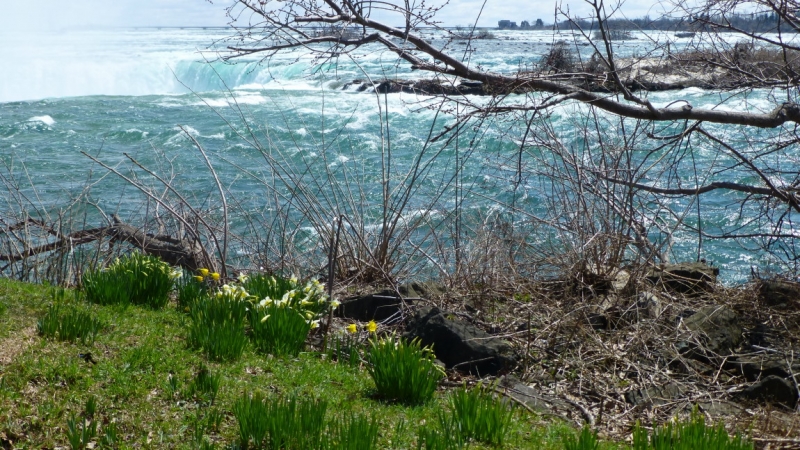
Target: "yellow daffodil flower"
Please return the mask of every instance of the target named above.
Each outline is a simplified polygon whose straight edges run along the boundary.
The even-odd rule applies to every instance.
[[[220,278],[220,277],[219,273],[215,272],[213,272],[212,274],[211,272],[211,277],[214,281],[218,281]]]
[[[357,327],[354,323],[347,326],[346,329],[349,333],[354,334],[357,332]]]
[[[197,271],[204,277],[208,276],[209,272],[211,272],[207,269],[205,268],[201,268]]]
[[[366,326],[367,331],[371,333],[375,333],[378,327],[377,323],[373,320],[371,320]]]
[[[200,275],[192,277],[198,282],[203,282],[204,279],[203,276],[199,276]]]

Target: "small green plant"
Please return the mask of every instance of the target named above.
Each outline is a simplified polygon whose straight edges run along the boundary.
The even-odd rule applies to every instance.
[[[206,418],[207,424],[207,428],[215,432],[219,432],[220,428],[224,419],[224,415],[219,409],[213,408],[208,411]]]
[[[191,383],[186,394],[186,397],[193,398],[213,406],[213,404],[219,389],[220,383],[220,374],[213,374],[207,367],[202,366],[198,371]]]
[[[189,276],[184,273],[178,279],[176,283],[176,291],[177,309],[182,312],[189,312],[193,305],[202,298],[208,297],[209,294],[208,283],[203,281],[199,281],[192,276]]]
[[[49,306],[47,312],[37,323],[37,329],[39,334],[47,338],[56,339],[64,341],[79,342],[85,345],[91,345],[102,326],[101,322],[89,313],[78,309],[74,306],[63,306],[55,304]]]
[[[96,429],[97,425],[95,421],[81,418],[77,419],[73,413],[67,421],[67,427],[66,434],[71,447],[74,450],[84,450],[92,439],[96,436]]]
[[[597,450],[599,447],[599,443],[596,430],[593,432],[587,424],[581,430],[577,437],[575,435],[569,434],[563,436],[562,440],[565,450]]]
[[[132,253],[117,260],[105,270],[90,271],[83,277],[82,284],[88,302],[105,305],[116,304],[126,305],[129,303],[146,306],[156,309],[162,309],[168,301],[173,285],[174,274],[169,265],[156,257],[136,253]]]
[[[115,272],[107,270],[105,271],[99,270],[87,272],[82,279],[82,285],[86,300],[91,303],[103,305],[115,305],[125,308],[131,303],[131,293],[127,286],[127,276],[121,277]]]
[[[87,419],[92,420],[95,414],[97,406],[96,398],[92,394],[86,401],[84,409],[84,417]]]
[[[113,421],[105,425],[102,431],[103,433],[100,442],[102,448],[111,449],[117,448],[119,442],[116,425]]]
[[[459,450],[465,448],[464,444],[457,433],[453,434],[434,427],[423,426],[418,429],[417,438],[417,450]],[[444,430],[450,430],[451,426],[448,425]]]
[[[435,364],[433,350],[429,347],[422,347],[419,341],[415,339],[409,342],[393,336],[371,341],[368,371],[376,386],[378,394],[386,399],[412,405],[418,405],[426,402],[432,398],[440,380],[445,376],[443,370]]]
[[[259,393],[242,396],[233,404],[233,413],[239,424],[239,446],[243,449],[319,449],[322,445],[327,403],[321,400],[311,401],[300,401],[294,396],[287,399],[266,399]]]
[[[471,389],[462,388],[456,390],[449,395],[450,417],[443,411],[439,412],[440,423],[444,431],[449,434],[457,433],[464,442],[475,440],[498,447],[502,447],[513,416],[513,410],[508,403],[494,397],[491,391],[479,385]]]
[[[297,311],[289,307],[271,304],[264,307],[255,304],[249,311],[249,319],[251,327],[251,338],[256,348],[261,352],[268,354],[278,355],[297,356],[303,348],[312,324]]]
[[[179,386],[180,382],[177,376],[171,373],[170,373],[167,379],[167,383],[166,390],[169,399],[174,399],[175,395],[179,390]]]
[[[187,342],[191,347],[203,350],[209,359],[216,360],[234,360],[240,357],[247,343],[247,338],[244,333],[244,325],[248,303],[244,300],[246,293],[231,289],[224,289],[209,297],[201,297],[190,309],[191,323],[188,330]]]
[[[357,367],[361,361],[361,352],[363,348],[363,344],[357,339],[349,335],[348,335],[334,337],[328,348],[327,358],[340,364],[345,364],[351,367]]]
[[[731,438],[721,423],[714,426],[707,426],[703,415],[695,408],[687,421],[680,421],[670,422],[654,428],[651,435],[638,424],[634,427],[633,438],[633,450],[688,450],[693,449],[702,450],[706,449],[721,450],[750,450],[754,448],[753,443],[739,435]]]
[[[335,420],[329,424],[327,441],[324,447],[328,450],[371,450],[377,448],[378,427],[378,423],[376,419],[369,419],[361,415],[351,414],[348,418]]]

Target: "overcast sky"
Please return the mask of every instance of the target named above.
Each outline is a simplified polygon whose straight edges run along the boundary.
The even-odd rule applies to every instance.
[[[213,0],[213,4],[204,0],[0,0],[0,29],[45,29],[53,31],[78,28],[112,27],[175,26],[223,26],[227,23],[224,8],[231,4],[232,0]],[[487,0],[478,26],[496,26],[498,20],[507,19],[518,21],[541,19],[552,24],[556,0]],[[480,10],[484,0],[452,0],[437,17],[445,26],[472,25]],[[640,17],[646,14],[656,17],[662,13],[661,6],[653,6],[654,2],[649,0],[628,0],[623,6],[623,11],[627,17]],[[562,6],[580,14],[586,14],[588,10],[585,2],[580,0],[558,0]],[[429,5],[443,1],[427,1]]]

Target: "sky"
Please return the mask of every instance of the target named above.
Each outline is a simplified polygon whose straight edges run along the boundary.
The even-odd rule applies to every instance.
[[[231,4],[230,0],[175,0],[0,0],[0,30],[37,29],[52,31],[108,27],[226,26],[225,7]],[[527,20],[533,22],[539,17],[546,23],[553,23],[556,1],[565,9],[584,15],[589,11],[584,0],[486,0],[483,12],[478,20],[478,26],[494,27],[499,20],[506,19],[517,21]],[[437,16],[444,26],[466,26],[474,24],[485,0],[452,0]],[[626,17],[633,18],[649,14],[652,18],[661,15],[662,9],[651,0],[627,0],[623,5],[622,10]],[[428,1],[429,5],[437,3]]]

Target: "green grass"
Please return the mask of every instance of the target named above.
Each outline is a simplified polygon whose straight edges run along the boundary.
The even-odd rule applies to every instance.
[[[378,395],[385,399],[411,405],[423,404],[432,398],[436,390],[438,383],[444,376],[443,369],[435,365],[432,348],[424,347],[416,340],[410,342],[395,336],[389,336],[384,338],[372,340],[369,350],[369,363],[368,370],[375,383]]]
[[[421,426],[438,436],[438,411],[451,411],[450,394],[439,388],[430,401],[418,406],[406,406],[377,397],[375,385],[364,364],[343,364],[307,351],[295,357],[276,357],[260,354],[248,342],[238,359],[216,362],[185,342],[192,317],[173,308],[155,309],[133,306],[123,309],[112,306],[92,305],[92,314],[105,325],[91,346],[78,342],[43,339],[36,334],[36,322],[46,314],[54,299],[50,288],[0,279],[0,302],[5,312],[0,315],[0,348],[12,342],[20,347],[9,363],[0,366],[0,435],[14,442],[12,448],[70,448],[91,443],[97,448],[144,448],[165,449],[230,448],[242,440],[234,406],[246,395],[285,405],[293,399],[297,404],[325,405],[323,437],[328,448],[383,449],[449,448],[424,444],[419,438]],[[503,439],[503,449],[562,450],[564,433],[577,433],[573,427],[557,422],[549,424],[519,408],[513,415]],[[469,444],[469,449],[497,448],[477,440]],[[359,444],[349,445],[351,434],[360,436]],[[78,356],[91,352],[91,362]],[[314,429],[316,419],[303,419]],[[614,444],[602,443],[600,448],[616,448]]]
[[[37,323],[37,330],[40,335],[47,338],[65,341],[79,342],[84,345],[91,345],[94,341],[96,336],[102,327],[101,322],[94,317],[91,312],[83,310],[73,305],[50,304],[47,312]]]
[[[190,308],[191,323],[188,328],[187,343],[192,348],[202,350],[211,360],[220,361],[228,361],[240,358],[247,344],[247,337],[245,333],[245,320],[249,303],[243,301],[228,293],[219,293],[214,295],[200,297]]]
[[[118,304],[125,306],[129,304],[143,305],[156,309],[162,309],[169,300],[169,295],[173,288],[173,279],[171,267],[156,257],[135,253],[121,257],[106,269],[89,271],[84,276],[82,280],[83,289],[89,302],[104,305]]]
[[[297,356],[304,347],[306,339],[311,328],[309,321],[293,308],[274,305],[269,305],[263,308],[256,304],[251,307],[248,314],[251,331],[251,338],[256,348],[261,352],[265,354]]]

